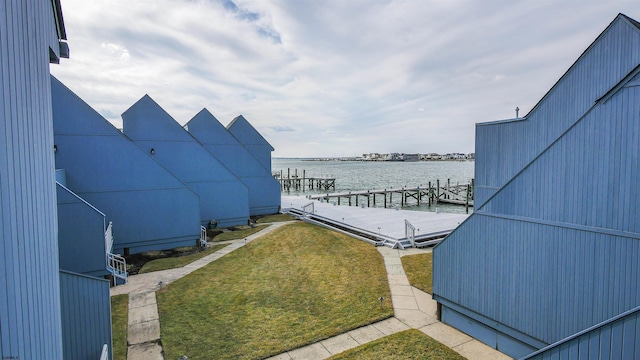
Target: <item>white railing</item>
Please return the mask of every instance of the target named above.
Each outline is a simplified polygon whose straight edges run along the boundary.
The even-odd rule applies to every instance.
[[[105,240],[106,262],[107,269],[115,278],[119,278],[123,280],[126,284],[127,282],[126,260],[122,256],[112,253],[113,241],[114,243],[112,228],[112,222],[110,222],[104,234]],[[115,281],[116,286],[118,281]]]
[[[112,226],[112,222],[109,222],[109,224],[104,234],[105,240],[105,250],[107,253],[111,252],[113,244]]]
[[[406,238],[410,240],[412,248],[413,247],[415,247],[415,228],[409,221],[405,219],[405,234]]]
[[[102,348],[101,354],[100,356],[100,360],[108,360],[110,359],[109,355],[108,348],[107,344],[104,344]]]
[[[207,245],[207,241],[206,228],[203,226],[201,226],[200,236],[199,243],[201,247],[206,247]]]
[[[308,212],[309,213],[313,214],[315,212],[314,203],[315,202],[311,202],[307,204],[302,207],[304,217],[307,217]],[[310,211],[306,210],[310,208],[311,209]]]

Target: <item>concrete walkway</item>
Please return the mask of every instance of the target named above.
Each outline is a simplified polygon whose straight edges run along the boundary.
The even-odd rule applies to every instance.
[[[441,343],[449,347],[468,359],[491,360],[511,359],[511,358],[457,330],[438,321],[436,314],[436,303],[430,295],[410,285],[400,259],[402,256],[421,253],[430,252],[430,249],[415,249],[399,250],[386,247],[377,247],[384,259],[394,311],[394,317],[377,323],[353,330],[341,335],[269,358],[271,360],[323,359],[385,336],[412,328],[417,329]]]
[[[243,239],[224,242],[219,243],[230,243],[226,247],[180,268],[166,270],[130,276],[127,284],[111,288],[111,296],[123,294],[129,294],[128,311],[127,360],[164,360],[160,334],[160,326],[155,291],[178,279],[191,273],[222,257],[227,254],[274,230],[291,222],[272,223],[266,228]]]
[[[391,300],[394,311],[394,317],[297,349],[275,356],[269,359],[325,359],[333,355],[386,336],[412,328],[419,330],[469,359],[494,360],[511,358],[436,320],[436,303],[430,295],[410,286],[400,260],[401,256],[427,252],[431,250],[417,249],[398,250],[379,246],[378,250],[383,256],[391,292]],[[111,295],[129,294],[128,341],[127,360],[164,360],[160,334],[160,326],[155,291],[266,234],[291,222],[274,223],[274,224],[245,239],[230,241],[228,246],[183,267],[179,268],[131,276],[127,284],[111,288]]]

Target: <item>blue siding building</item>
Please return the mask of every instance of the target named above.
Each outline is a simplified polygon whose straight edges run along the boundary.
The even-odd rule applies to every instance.
[[[56,79],[52,77],[51,82],[53,105],[53,122],[56,168],[64,170],[66,177],[66,187],[105,214],[108,222],[113,222],[114,253],[129,251],[133,253],[195,244],[200,235],[199,196],[155,160],[150,153],[143,151],[99,114]]]
[[[232,120],[232,122],[228,124],[227,129],[262,165],[270,174],[272,170],[271,165],[271,152],[275,150],[250,123],[241,115]]]
[[[80,274],[76,271],[99,272],[105,266],[104,253],[96,267],[75,268],[65,261],[76,255],[69,252],[64,242],[59,245],[56,185],[54,174],[54,150],[49,63],[58,63],[62,57],[69,57],[65,31],[59,0],[8,0],[0,3],[0,113],[0,257],[2,264],[0,275],[0,356],[4,359],[74,359],[99,358],[104,347],[111,353],[111,337],[109,291],[109,282],[95,277]]]
[[[525,117],[476,125],[476,211],[434,249],[433,297],[440,303],[440,315],[443,321],[514,357],[521,357],[543,348],[532,358],[543,359],[560,354],[569,358],[640,359],[640,322],[636,321],[640,307],[640,212],[636,208],[640,200],[638,163],[640,148],[640,23],[620,14]]]
[[[249,200],[250,216],[272,214],[279,212],[281,203],[280,185],[260,161],[244,146],[207,110],[203,109],[185,125],[186,129],[212,154],[219,160],[236,176],[247,186],[249,194]],[[270,168],[270,150],[268,150],[269,157],[268,162]]]
[[[249,193],[247,187],[221,163],[154,101],[146,95],[122,114],[124,134],[131,139],[145,152],[149,154],[196,193],[199,197],[200,203],[200,220],[202,225],[206,226],[213,222],[221,227],[228,227],[236,225],[247,225],[249,220]]]

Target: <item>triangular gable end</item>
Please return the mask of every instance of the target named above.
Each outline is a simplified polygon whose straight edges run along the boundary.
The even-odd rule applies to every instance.
[[[188,132],[202,143],[209,145],[239,145],[238,140],[219,122],[217,118],[206,109],[203,109],[190,120],[184,127]]]
[[[148,95],[145,95],[122,114],[123,124],[123,131],[126,136],[135,140],[154,140],[177,141],[189,141],[193,139],[175,120],[156,102]],[[145,123],[151,121],[153,126]]]
[[[237,116],[239,117],[234,118],[232,122],[227,126],[228,131],[239,140],[240,143],[244,145],[255,145],[268,146],[272,152],[274,149],[260,133],[241,115]]]

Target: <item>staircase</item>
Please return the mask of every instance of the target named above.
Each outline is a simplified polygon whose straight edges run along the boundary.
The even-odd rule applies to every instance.
[[[118,254],[112,253],[113,240],[112,229],[112,222],[110,222],[105,232],[105,240],[106,262],[107,269],[111,274],[114,278],[115,285],[118,285],[118,279],[122,279],[126,285],[127,281],[126,260]]]

